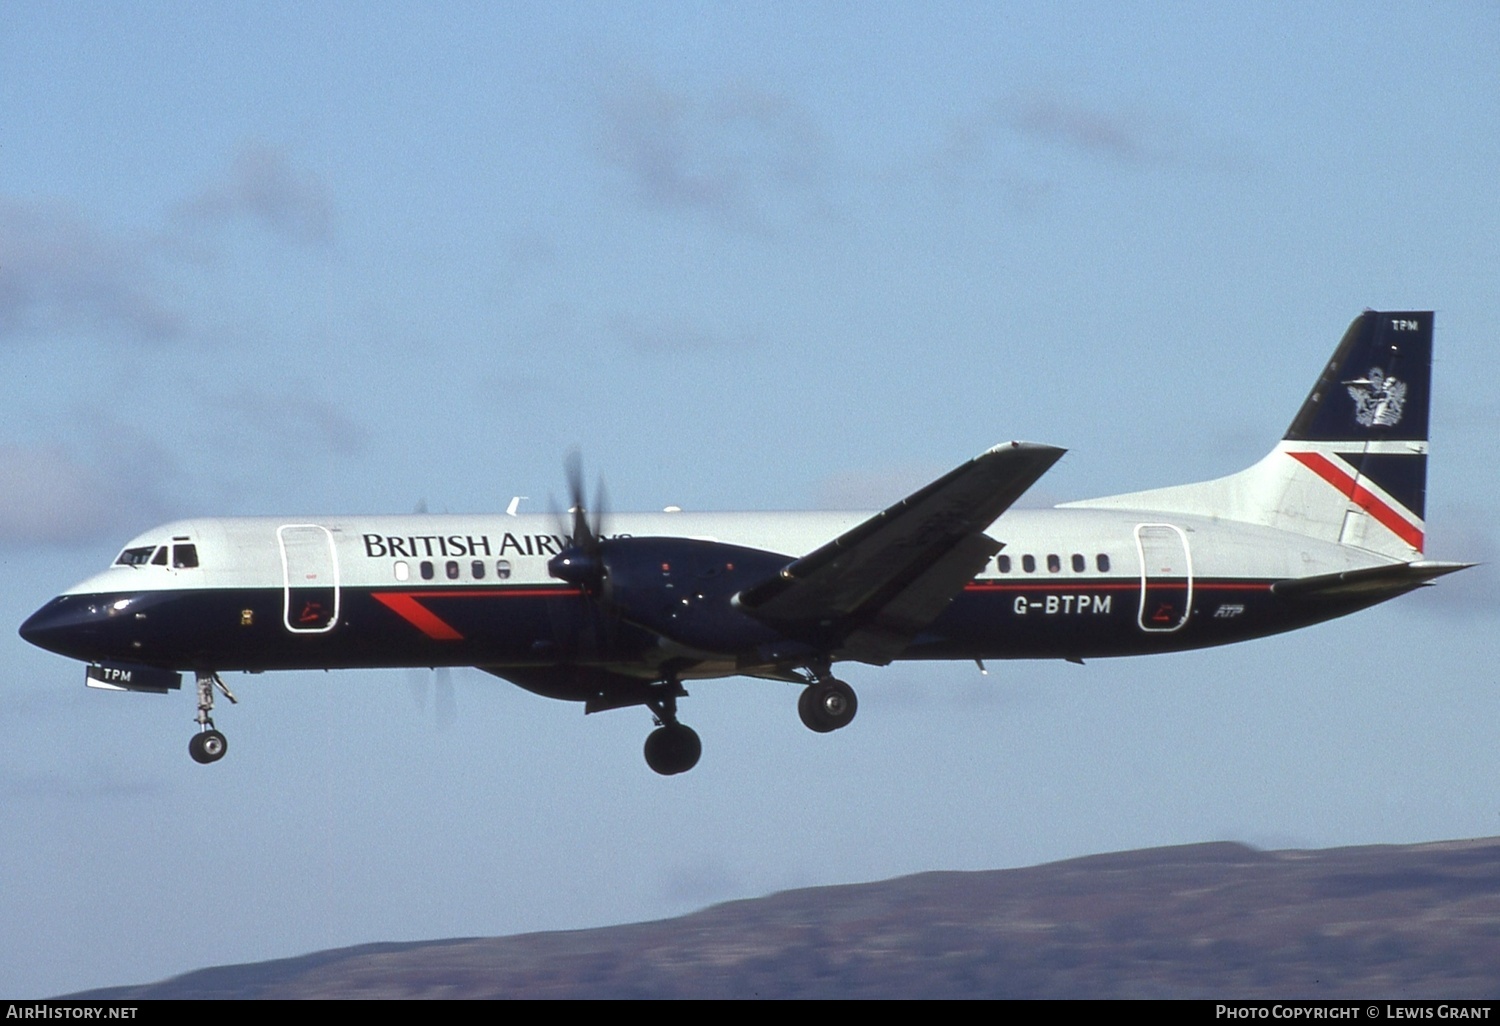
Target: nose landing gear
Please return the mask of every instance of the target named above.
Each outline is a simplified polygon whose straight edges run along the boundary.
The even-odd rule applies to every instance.
[[[237,699],[215,672],[199,672],[195,675],[198,698],[198,714],[195,721],[199,726],[199,732],[190,739],[189,748],[190,756],[199,764],[210,764],[224,757],[227,751],[227,740],[224,734],[215,729],[211,715],[214,702],[214,687],[219,688],[231,703],[237,703]]]

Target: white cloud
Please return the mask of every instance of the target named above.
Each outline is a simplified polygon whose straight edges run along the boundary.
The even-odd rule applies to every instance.
[[[334,212],[331,190],[316,174],[296,167],[282,150],[263,144],[249,144],[238,153],[224,179],[212,185],[182,207],[182,214],[204,224],[243,218],[256,223],[285,241],[300,244],[328,244],[333,238]]]
[[[945,140],[929,164],[941,180],[954,184],[968,182],[1003,187],[1016,199],[1031,202],[1054,191],[1080,157],[1116,171],[1168,168],[1222,171],[1235,166],[1235,159],[1207,140],[1195,137],[1169,116],[1116,104],[1095,104],[1055,92],[1034,91],[1004,96],[952,121],[947,129]]]
[[[119,536],[165,518],[159,474],[135,473],[128,464],[91,463],[80,460],[61,445],[25,446],[0,444],[0,544],[69,544]]]
[[[1154,159],[1160,155],[1149,127],[1140,115],[1106,111],[1053,95],[1033,94],[1028,96],[1006,100],[997,105],[998,116],[1016,133],[1060,146],[1079,150],[1124,163],[1138,163]]]
[[[822,138],[809,114],[787,97],[740,84],[722,88],[702,99],[671,90],[646,76],[619,76],[605,84],[601,101],[603,128],[600,151],[603,158],[623,173],[635,198],[648,207],[701,213],[741,227],[763,228],[787,215],[779,209],[790,202],[795,210],[821,212],[826,203],[822,193]]]
[[[74,209],[61,205],[26,204],[0,197],[0,339],[94,332],[148,342],[170,341],[184,334],[184,320],[160,298],[159,288],[149,267],[138,255],[142,247],[99,230]]]
[[[365,450],[369,438],[366,429],[333,403],[310,394],[299,386],[289,386],[289,390],[277,394],[243,391],[224,396],[214,403],[215,409],[248,426],[271,442],[278,452],[285,454],[333,454],[343,456],[357,455]]]

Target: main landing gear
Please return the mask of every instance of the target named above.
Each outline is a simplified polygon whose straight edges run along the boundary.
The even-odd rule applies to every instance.
[[[676,698],[686,693],[675,680],[662,685],[662,694],[649,702],[657,727],[647,738],[644,747],[644,756],[649,767],[660,775],[676,775],[692,769],[699,761],[702,749],[701,741],[695,730],[677,721]]]
[[[804,725],[815,732],[828,733],[845,727],[852,721],[857,711],[857,697],[851,686],[824,673],[803,689],[798,701],[798,711]]]
[[[646,703],[653,713],[656,729],[647,737],[644,747],[645,760],[653,771],[662,775],[676,775],[692,769],[701,758],[702,746],[698,733],[677,720],[677,698],[687,695],[680,683],[670,679],[651,688],[656,692]],[[817,733],[829,733],[847,726],[854,718],[858,705],[857,696],[849,684],[832,677],[826,666],[808,670],[808,682],[799,696],[798,711],[803,723]]]
[[[227,740],[224,734],[215,729],[211,715],[214,702],[214,687],[219,688],[231,703],[237,703],[237,699],[215,672],[198,672],[196,678],[198,701],[198,714],[195,721],[199,726],[199,732],[192,737],[189,744],[189,753],[194,760],[201,764],[214,763],[227,753]]]

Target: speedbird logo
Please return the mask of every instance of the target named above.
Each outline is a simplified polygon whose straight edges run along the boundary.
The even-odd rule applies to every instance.
[[[1355,405],[1355,420],[1362,426],[1394,426],[1400,422],[1408,386],[1393,375],[1388,377],[1378,368],[1372,368],[1366,378],[1345,382],[1349,394]]]

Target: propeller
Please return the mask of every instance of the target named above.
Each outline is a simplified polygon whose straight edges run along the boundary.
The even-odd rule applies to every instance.
[[[422,715],[426,714],[429,693],[433,696],[435,723],[439,731],[447,731],[457,721],[458,715],[456,695],[451,668],[446,666],[439,666],[429,670],[410,667],[407,671],[408,686],[415,704]]]
[[[571,523],[564,521],[564,529],[569,537],[569,544],[548,562],[548,573],[556,579],[581,586],[592,592],[602,583],[604,572],[601,556],[603,511],[606,503],[602,480],[595,485],[596,506],[591,523],[585,497],[581,455],[575,448],[568,455],[565,466],[569,489]]]
[[[595,488],[596,505],[591,515],[587,505],[580,456],[574,449],[565,462],[571,502],[567,517],[559,515],[559,530],[570,532],[568,544],[546,564],[551,577],[579,587],[589,601],[554,605],[558,643],[580,658],[615,653],[616,635],[622,624],[701,651],[740,653],[780,639],[775,628],[750,618],[733,607],[733,598],[745,585],[774,577],[787,563],[786,555],[703,539],[669,536],[605,537],[602,527],[606,502],[602,482]],[[676,591],[670,579],[674,567],[681,580],[695,583],[692,589]],[[642,644],[638,634],[632,644]]]

